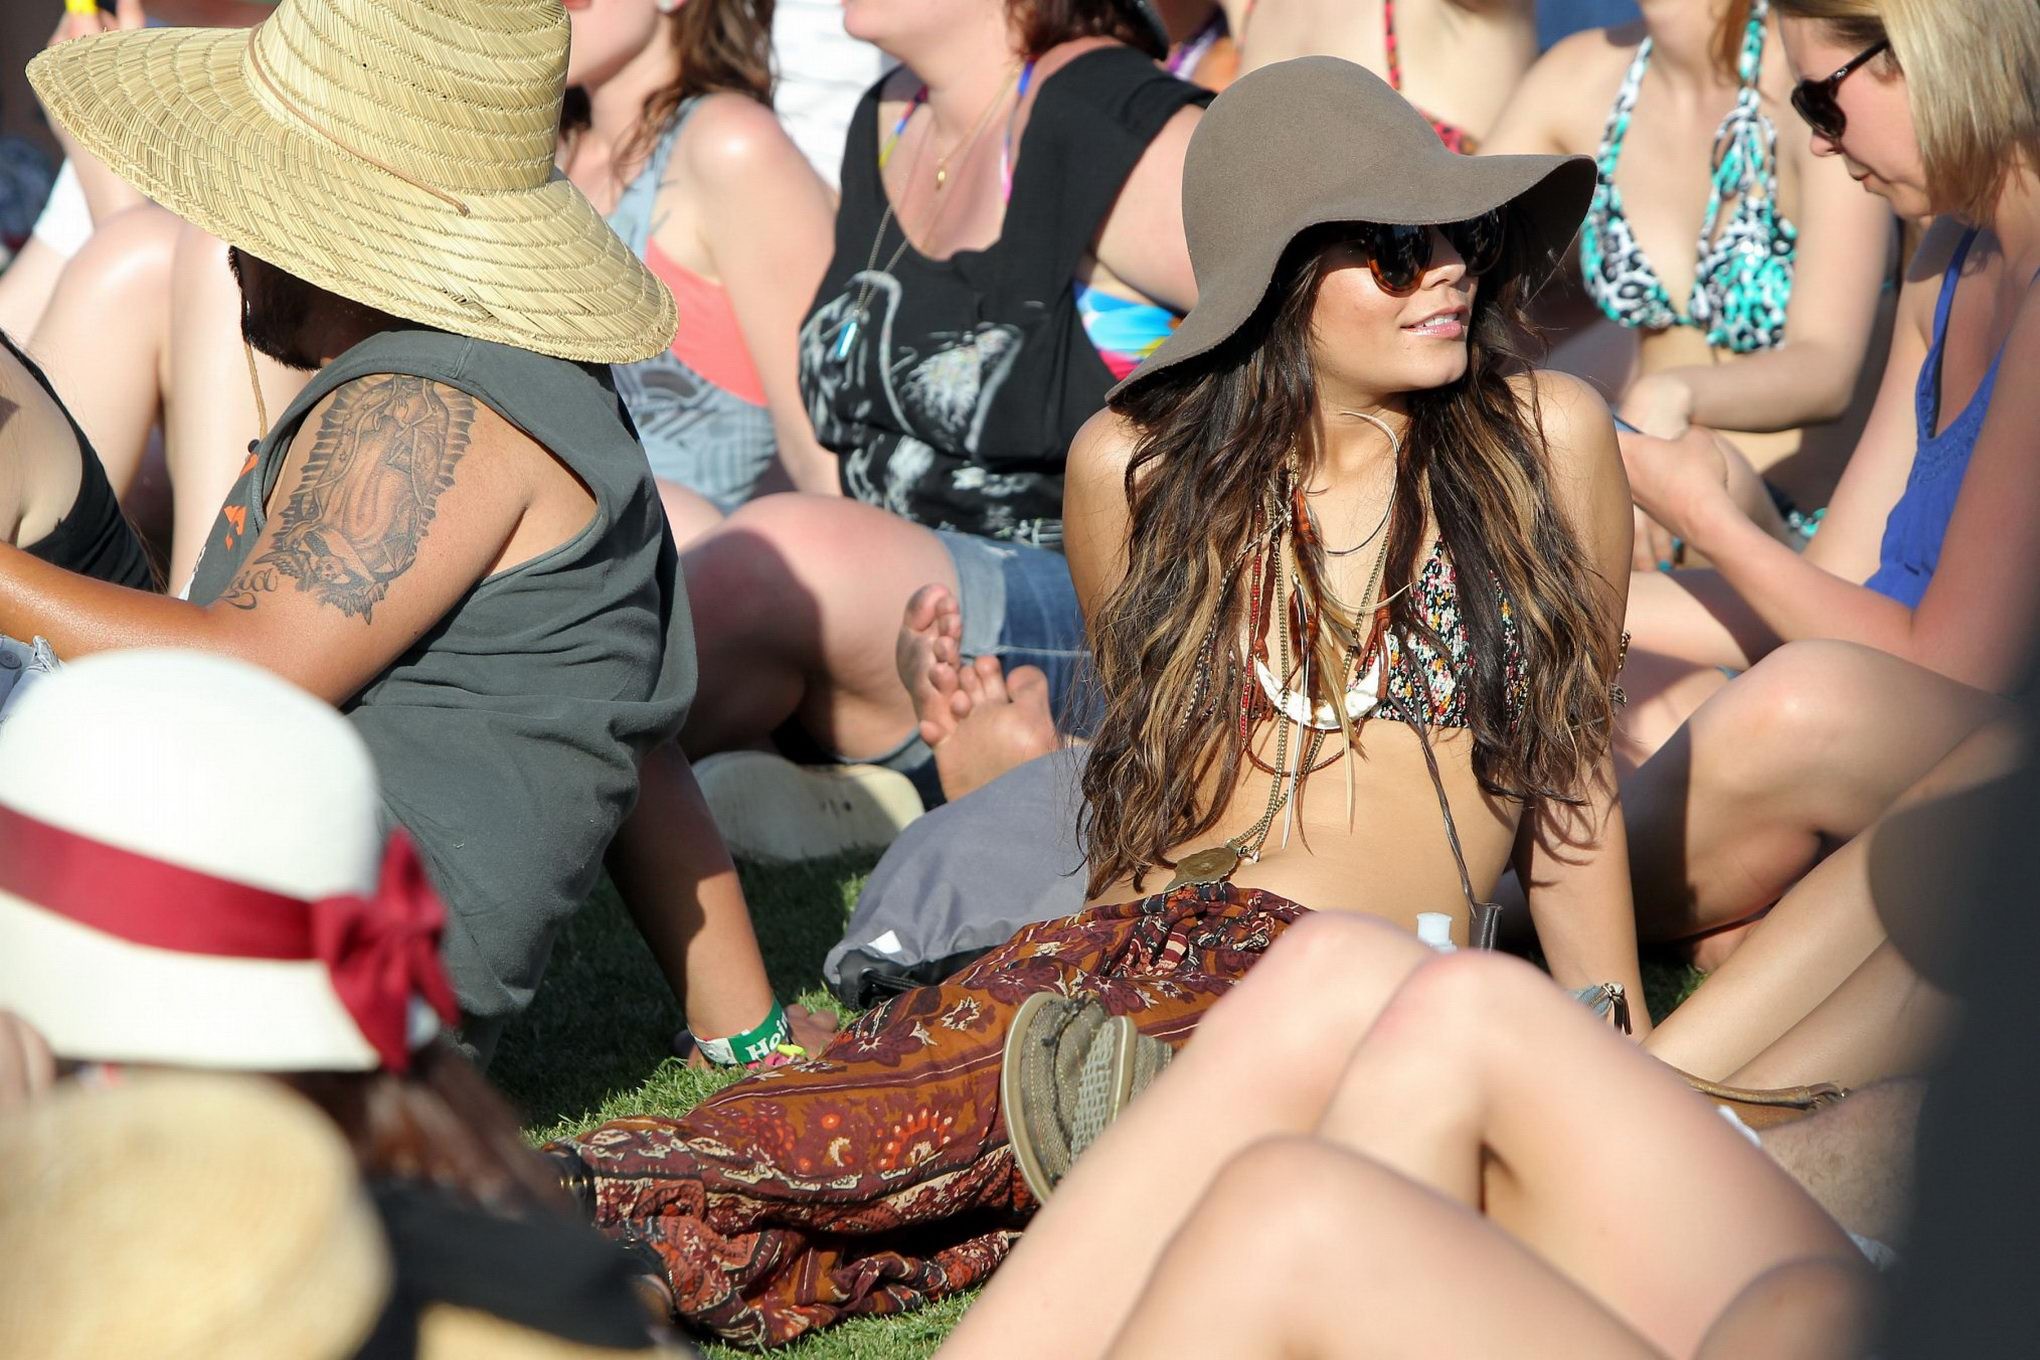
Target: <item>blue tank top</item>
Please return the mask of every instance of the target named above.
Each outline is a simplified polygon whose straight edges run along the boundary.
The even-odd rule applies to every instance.
[[[669,350],[636,364],[615,366],[614,378],[656,476],[694,490],[726,512],[753,496],[776,462],[777,446],[769,410],[716,385]],[[699,96],[682,101],[647,161],[608,216],[609,225],[640,259],[647,257],[658,192],[685,121],[697,105]],[[679,325],[687,328],[691,318],[682,314]]]
[[[1890,512],[1882,542],[1878,569],[1864,585],[1909,607],[1917,607],[1938,564],[1947,528],[1979,433],[1988,412],[2003,352],[2002,345],[1967,406],[1936,433],[1941,423],[1941,375],[1946,332],[1962,266],[1978,233],[1974,228],[1965,235],[1945,273],[1935,313],[1931,346],[1921,368],[1916,388],[1917,450],[1903,493]]]

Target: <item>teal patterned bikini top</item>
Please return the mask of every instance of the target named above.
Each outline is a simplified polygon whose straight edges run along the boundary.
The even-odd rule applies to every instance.
[[[1711,191],[1699,238],[1697,275],[1685,315],[1681,315],[1630,228],[1613,178],[1653,46],[1648,37],[1641,43],[1611,111],[1597,159],[1597,184],[1581,239],[1582,270],[1587,290],[1607,317],[1628,327],[1657,331],[1686,324],[1704,332],[1710,345],[1743,354],[1781,345],[1795,268],[1797,229],[1778,209],[1775,126],[1761,111],[1757,83],[1763,55],[1769,0],[1754,0],[1739,60],[1740,89],[1735,106],[1716,133]],[[1735,205],[1723,224],[1723,208],[1732,199]]]

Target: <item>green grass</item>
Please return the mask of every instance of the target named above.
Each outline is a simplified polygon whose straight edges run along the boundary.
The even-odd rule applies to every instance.
[[[629,1113],[679,1115],[736,1076],[688,1069],[670,1055],[668,1043],[683,1021],[679,1008],[607,881],[557,939],[544,984],[530,1010],[505,1032],[489,1073],[512,1099],[534,1139],[563,1136]],[[838,1011],[842,1007],[821,988],[822,960],[841,935],[873,860],[867,858],[739,868],[776,994]]]
[[[532,1007],[503,1037],[490,1073],[516,1106],[533,1141],[562,1136],[629,1114],[680,1115],[709,1094],[737,1079],[737,1074],[688,1069],[668,1052],[668,1041],[683,1022],[678,1006],[607,882],[557,939],[544,985]],[[775,992],[807,1004],[842,1009],[820,986],[825,952],[839,939],[873,860],[866,858],[740,869]],[[776,1353],[792,1360],[915,1360],[932,1354],[969,1302],[966,1295],[904,1317],[854,1320]],[[704,1353],[722,1360],[753,1353],[710,1344]]]
[[[663,979],[607,883],[557,940],[545,983],[530,1011],[505,1033],[490,1073],[522,1113],[527,1134],[535,1141],[581,1131],[612,1118],[645,1113],[678,1116],[736,1076],[686,1069],[666,1047],[683,1020]],[[873,861],[846,859],[740,869],[776,993],[841,1010],[821,988],[821,966],[827,950],[838,940]],[[966,1295],[903,1317],[854,1320],[775,1353],[793,1360],[917,1360],[932,1354],[971,1300]],[[1695,970],[1646,963],[1644,981],[1652,1015],[1662,1016],[1698,982]],[[723,1360],[752,1353],[709,1345],[707,1355]]]

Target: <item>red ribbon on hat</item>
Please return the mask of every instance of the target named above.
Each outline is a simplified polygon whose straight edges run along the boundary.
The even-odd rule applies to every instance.
[[[52,825],[0,805],[0,890],[95,930],[141,945],[184,953],[236,958],[323,962],[342,1004],[388,1069],[401,1073],[409,1068],[408,1020],[412,996],[422,997],[449,1027],[458,1020],[457,1003],[437,952],[446,912],[407,833],[398,828],[387,842],[377,890],[371,898],[348,894],[306,901],[161,861]]]

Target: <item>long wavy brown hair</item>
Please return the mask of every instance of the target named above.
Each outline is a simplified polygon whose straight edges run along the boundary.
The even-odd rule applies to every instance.
[[[1305,233],[1287,250],[1262,308],[1225,346],[1133,386],[1112,404],[1139,432],[1125,480],[1130,516],[1127,572],[1091,621],[1101,717],[1084,773],[1084,837],[1093,895],[1116,880],[1174,866],[1166,852],[1213,831],[1248,758],[1239,715],[1254,679],[1242,656],[1250,591],[1238,564],[1268,526],[1269,489],[1287,485],[1292,460],[1305,486],[1316,470],[1317,384],[1311,353],[1311,321],[1328,254],[1351,230],[1334,226]],[[1551,496],[1548,457],[1533,389],[1510,382],[1529,368],[1526,259],[1513,243],[1475,291],[1466,375],[1448,386],[1411,393],[1397,484],[1422,492],[1394,498],[1382,594],[1414,578],[1432,518],[1461,583],[1458,604],[1470,648],[1473,770],[1490,795],[1523,803],[1580,802],[1612,735],[1611,682],[1620,660],[1612,593]],[[1321,617],[1337,618],[1320,543],[1304,541],[1292,555],[1304,598]],[[1311,668],[1317,698],[1336,701],[1344,682],[1340,629],[1324,629]],[[1388,604],[1386,627],[1444,649],[1405,589]],[[1524,656],[1524,702],[1512,705],[1506,669],[1504,600]]]

